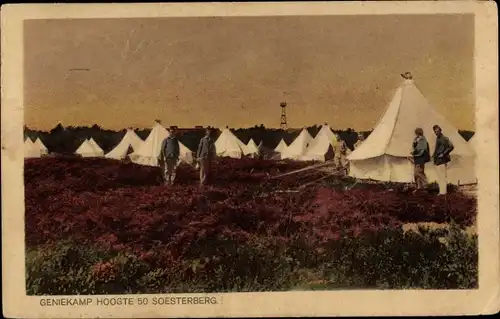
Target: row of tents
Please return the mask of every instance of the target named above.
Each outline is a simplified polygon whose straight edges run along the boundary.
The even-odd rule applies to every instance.
[[[160,124],[156,122],[146,140],[142,140],[133,130],[129,129],[116,147],[106,154],[98,144],[92,138],[84,140],[74,153],[83,157],[102,157],[120,160],[129,157],[133,162],[145,165],[156,166],[162,140],[169,136],[169,131]],[[324,161],[335,134],[331,130],[328,125],[324,125],[314,139],[307,130],[303,129],[294,141],[289,146],[282,138],[272,153],[274,153],[276,158],[310,161],[311,160]],[[223,157],[237,158],[258,156],[263,151],[269,152],[261,142],[258,146],[252,138],[246,145],[229,129],[224,128],[215,143],[217,155]],[[29,137],[25,142],[25,157],[39,157],[47,153],[47,149],[38,138],[34,144]],[[193,152],[180,141],[180,159],[188,164],[193,162]]]
[[[46,147],[39,138],[37,138],[34,143],[30,138],[27,138],[24,143],[24,157],[27,158],[33,158],[40,157],[44,155],[48,154],[48,150]]]
[[[408,159],[416,127],[422,127],[433,151],[435,144],[432,127],[437,123],[455,146],[448,170],[448,181],[453,184],[467,184],[476,182],[474,137],[469,143],[458,133],[458,129],[436,110],[423,95],[412,80],[406,79],[396,91],[384,114],[368,138],[347,157],[349,161],[349,174],[355,178],[408,183],[413,181],[413,165]],[[133,130],[128,130],[119,144],[106,155],[92,138],[84,141],[75,153],[85,157],[104,157],[112,159],[121,159],[128,158],[138,164],[156,166],[162,140],[169,136],[169,131],[157,122],[153,127],[147,139],[143,141]],[[305,127],[289,146],[282,139],[272,152],[278,154],[279,158],[303,161],[323,161],[328,160],[337,137],[328,125],[324,125],[313,139]],[[237,138],[229,129],[224,128],[215,143],[216,151],[218,156],[237,158],[258,155],[264,148],[262,144],[257,145],[252,139],[246,144]],[[39,157],[48,151],[40,140],[33,142],[29,139],[25,143],[25,157]],[[193,160],[193,152],[180,142],[180,160],[191,164]],[[430,181],[435,181],[437,177],[432,163],[428,163],[426,173]]]

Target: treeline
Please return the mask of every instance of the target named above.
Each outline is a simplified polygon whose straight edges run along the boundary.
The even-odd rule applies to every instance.
[[[126,133],[126,129],[116,131],[102,128],[98,125],[94,125],[90,127],[75,127],[71,126],[65,127],[59,124],[50,131],[45,131],[33,130],[27,127],[24,128],[25,138],[31,138],[33,141],[39,137],[51,153],[70,154],[75,152],[76,150],[85,139],[93,138],[106,153],[113,149],[121,140]],[[282,138],[289,145],[300,133],[301,129],[291,129],[287,130],[277,129],[270,129],[262,125],[249,128],[231,130],[242,142],[248,143],[251,138],[257,144],[261,143],[265,147],[274,149]],[[197,148],[199,141],[204,134],[204,128],[198,128],[178,129],[179,140],[185,145],[193,151]],[[346,130],[334,130],[333,132],[339,135],[352,150],[354,144],[357,140],[358,132],[350,128]],[[144,140],[148,137],[151,129],[140,129],[134,128],[135,133]],[[314,138],[321,128],[321,125],[315,125],[307,128],[307,129]],[[458,131],[467,141],[475,134],[470,131]],[[215,139],[220,134],[220,130],[215,130]],[[366,137],[372,132],[362,132]]]

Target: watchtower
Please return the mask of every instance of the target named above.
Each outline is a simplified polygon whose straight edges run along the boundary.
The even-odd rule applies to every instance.
[[[280,128],[284,130],[288,129],[287,128],[286,110],[287,104],[286,102],[281,102],[280,105],[281,109],[281,113]]]

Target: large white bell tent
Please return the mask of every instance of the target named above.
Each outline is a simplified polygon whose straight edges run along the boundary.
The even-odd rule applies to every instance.
[[[115,159],[123,159],[127,157],[131,153],[139,148],[144,141],[131,129],[127,129],[126,133],[118,145],[105,155],[106,158]]]
[[[434,150],[436,137],[433,131],[433,126],[438,125],[442,128],[443,134],[449,138],[455,148],[451,155],[451,161],[448,165],[447,178],[449,183],[456,184],[476,183],[476,177],[474,164],[475,160],[475,154],[473,150],[459,133],[456,127],[452,124],[431,105],[416,86],[413,80],[406,79],[396,91],[385,113],[379,121],[374,130],[364,142],[347,157],[350,161],[350,170],[349,175],[355,178],[407,183],[413,182],[413,165],[408,159],[411,151],[415,128],[422,128],[429,143],[431,154]],[[426,174],[430,182],[437,181],[435,168],[432,161],[426,165]]]
[[[297,160],[306,153],[308,147],[313,140],[312,136],[309,133],[305,127],[297,137],[286,149],[281,152],[281,159],[290,159]]]
[[[249,153],[247,146],[232,133],[229,128],[224,128],[226,129],[222,129],[221,133],[215,143],[215,145],[217,156],[223,157],[240,158],[245,155]]]

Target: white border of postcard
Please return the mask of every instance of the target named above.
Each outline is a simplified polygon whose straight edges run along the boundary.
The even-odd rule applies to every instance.
[[[496,3],[487,1],[430,1],[420,2],[377,2],[249,3],[119,4],[37,4],[4,5],[1,9],[2,98],[1,102],[2,156],[2,256],[4,316],[29,318],[124,317],[150,318],[155,317],[248,317],[269,316],[430,315],[486,314],[499,311],[500,292],[499,250],[498,107],[498,67],[497,36],[498,28]],[[478,145],[478,187],[479,277],[479,289],[462,291],[448,290],[439,291],[435,290],[381,291],[372,290],[305,292],[232,293],[197,295],[216,297],[216,305],[188,305],[184,304],[158,306],[137,304],[143,300],[163,295],[125,295],[134,300],[134,305],[100,306],[96,305],[98,299],[125,296],[89,296],[92,305],[70,306],[42,306],[44,297],[26,296],[25,287],[23,156],[23,20],[28,19],[157,17],[182,16],[350,15],[417,14],[467,13],[475,15],[475,41],[476,119]]]

